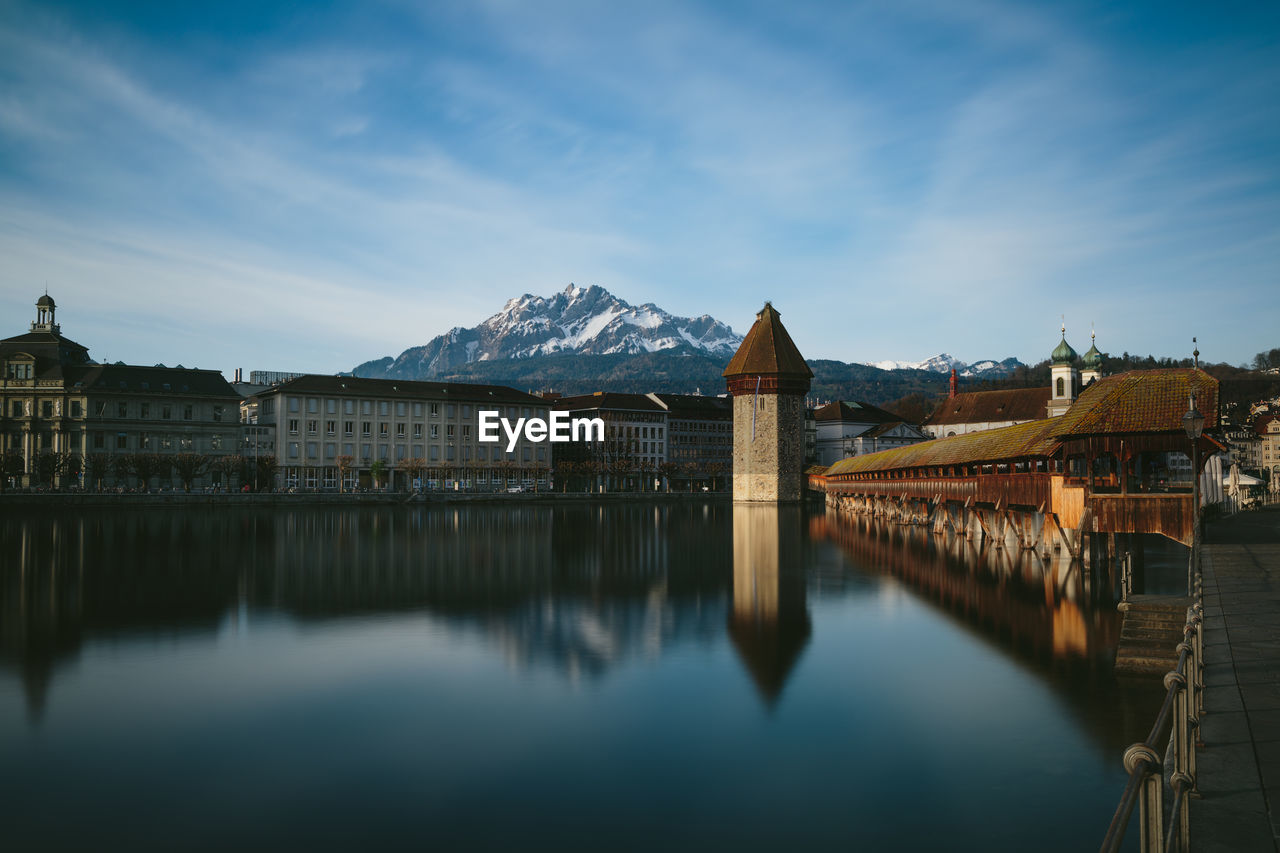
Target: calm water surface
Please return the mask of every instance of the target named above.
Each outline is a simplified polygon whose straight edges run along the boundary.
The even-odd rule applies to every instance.
[[[305,848],[674,849],[1096,850],[1124,784],[1121,751],[1146,735],[1162,691],[1119,686],[1109,672],[1119,625],[1108,591],[1065,566],[968,551],[963,543],[830,520],[819,510],[746,508],[716,503],[437,508],[124,510],[5,515],[0,521],[0,812],[5,850]]]

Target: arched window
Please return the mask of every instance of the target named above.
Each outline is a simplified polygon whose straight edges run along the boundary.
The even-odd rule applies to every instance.
[[[1056,381],[1056,397],[1065,397],[1065,383],[1063,378],[1059,377]]]

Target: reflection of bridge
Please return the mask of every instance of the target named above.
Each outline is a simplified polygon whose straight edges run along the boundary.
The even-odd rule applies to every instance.
[[[1191,481],[1175,482],[1173,461],[1192,449],[1181,422],[1193,393],[1210,429],[1218,424],[1218,382],[1198,368],[1127,372],[1092,383],[1065,414],[1058,417],[941,439],[849,459],[810,473],[810,488],[825,493],[828,506],[843,514],[859,514],[951,532],[980,543],[1045,552],[1063,549],[1074,559],[1088,559],[1087,544],[1105,549],[1110,535],[1157,533],[1189,545],[1192,537]],[[1202,461],[1217,443],[1205,434],[1199,439]]]

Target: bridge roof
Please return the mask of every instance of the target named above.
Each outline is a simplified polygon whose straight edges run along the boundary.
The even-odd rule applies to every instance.
[[[1041,419],[1006,427],[924,442],[871,454],[847,458],[829,466],[827,476],[908,468],[955,465],[1051,455],[1060,443],[1050,435],[1055,425],[1055,419]]]
[[[1075,403],[1056,422],[1052,434],[1056,438],[1075,436],[1125,433],[1182,432],[1182,416],[1187,412],[1190,393],[1196,391],[1198,409],[1205,417],[1205,430],[1218,426],[1218,380],[1198,368],[1168,368],[1152,370],[1132,371],[1104,378],[1086,388]]]

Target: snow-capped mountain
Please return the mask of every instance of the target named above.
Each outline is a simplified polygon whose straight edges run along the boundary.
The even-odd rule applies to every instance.
[[[887,360],[876,362],[866,362],[865,364],[884,370],[918,370],[942,373],[949,373],[952,368],[956,369],[958,375],[965,377],[978,377],[991,378],[1008,375],[1023,364],[1017,359],[1012,357],[998,361],[988,360],[967,363],[948,354],[944,353],[922,361],[915,362]]]
[[[728,360],[740,344],[743,337],[708,315],[692,318],[676,317],[649,303],[633,306],[595,285],[584,288],[572,285],[548,298],[529,294],[508,300],[501,310],[474,328],[456,327],[424,345],[408,349],[394,359],[389,357],[361,364],[352,371],[357,376],[381,378],[426,379],[444,375],[462,365],[476,362],[526,358],[564,353],[589,355],[634,354],[689,348]]]

